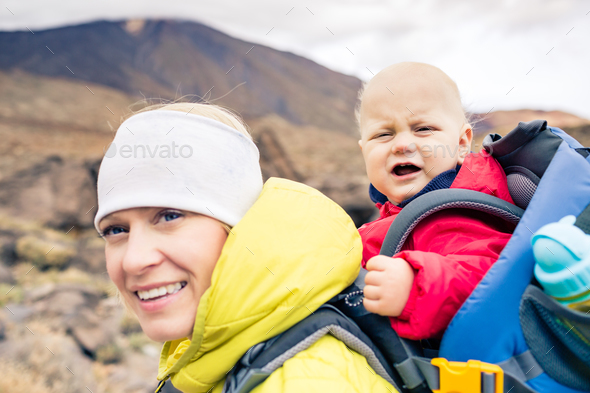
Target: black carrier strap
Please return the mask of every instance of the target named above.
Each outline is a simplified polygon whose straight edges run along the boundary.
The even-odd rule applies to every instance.
[[[420,393],[427,393],[431,392],[426,379],[422,373],[420,367],[413,359],[424,358],[424,352],[419,341],[413,341],[402,338],[391,328],[389,318],[369,312],[365,308],[362,301],[367,270],[361,268],[358,276],[353,283],[330,301],[339,310],[348,317],[352,319],[370,339],[391,365],[395,367],[400,379],[404,383],[397,383],[403,387],[403,392]]]
[[[311,315],[283,333],[265,342],[254,345],[240,360],[233,369],[229,372],[222,393],[243,393],[248,392],[261,383],[286,361],[312,345],[325,335],[330,334],[342,341],[347,347],[365,357],[368,363],[374,371],[394,386],[398,391],[402,392],[402,381],[385,358],[371,340],[354,322],[333,306],[329,305],[323,305]]]
[[[389,229],[381,249],[380,255],[393,256],[399,252],[413,229],[425,218],[439,211],[452,208],[461,208],[482,211],[503,219],[514,224],[518,223],[525,210],[494,196],[471,190],[459,189],[445,189],[432,191],[417,198],[402,209]]]

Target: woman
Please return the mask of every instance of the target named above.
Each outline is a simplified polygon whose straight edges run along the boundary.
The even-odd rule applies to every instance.
[[[314,189],[288,180],[272,178],[262,185],[258,151],[244,125],[230,113],[216,106],[193,104],[172,104],[134,115],[122,124],[101,166],[98,178],[98,210],[94,225],[106,240],[105,251],[108,272],[124,300],[137,316],[144,332],[153,340],[165,341],[160,358],[158,379],[164,381],[170,378],[175,387],[185,392],[221,392],[228,372],[252,346],[282,333],[305,318],[351,283],[358,274],[362,249],[359,236],[351,220],[339,206]],[[331,335],[327,334],[285,362],[252,391],[258,392],[395,391],[393,387],[370,368],[365,358]]]

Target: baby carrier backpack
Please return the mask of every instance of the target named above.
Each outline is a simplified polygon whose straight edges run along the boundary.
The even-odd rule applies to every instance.
[[[557,221],[568,214],[577,216],[576,225],[590,233],[590,151],[560,129],[549,127],[545,121],[537,120],[520,124],[505,137],[489,134],[484,141],[485,150],[497,159],[506,172],[509,190],[516,206],[489,195],[470,190],[452,189],[432,191],[417,198],[405,207],[395,219],[382,246],[381,254],[391,256],[398,252],[411,232],[422,219],[441,210],[452,208],[471,209],[486,212],[518,225],[501,255],[454,317],[444,334],[439,348],[430,348],[424,343],[401,339],[391,328],[388,318],[367,312],[362,305],[362,289],[364,285],[364,269],[353,284],[310,316],[280,335],[252,347],[228,373],[223,393],[248,392],[262,382],[286,361],[314,343],[325,334],[331,334],[365,357],[371,368],[401,392],[422,393],[430,392],[537,393],[569,393],[590,391],[590,314],[570,310],[543,293],[533,276],[534,261],[530,239],[533,233],[545,224]]]

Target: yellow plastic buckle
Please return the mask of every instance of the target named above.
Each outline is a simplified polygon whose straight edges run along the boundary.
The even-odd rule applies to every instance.
[[[482,393],[482,373],[488,373],[495,374],[495,386],[494,393],[503,393],[504,377],[503,370],[497,365],[486,363],[476,360],[469,360],[467,363],[463,362],[450,362],[443,358],[433,358],[430,363],[440,368],[440,382],[439,389],[433,391],[433,393]]]

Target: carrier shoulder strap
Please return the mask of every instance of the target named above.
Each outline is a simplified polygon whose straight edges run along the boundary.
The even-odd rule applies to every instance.
[[[399,252],[413,229],[425,218],[439,211],[454,208],[462,208],[486,212],[516,225],[524,213],[523,209],[501,199],[478,191],[462,189],[444,189],[429,192],[417,198],[402,209],[390,227],[388,231],[380,252],[381,255],[393,256]]]
[[[286,361],[312,345],[325,335],[330,334],[344,343],[348,348],[364,356],[372,369],[401,392],[401,381],[385,358],[369,339],[352,320],[347,317],[334,307],[326,304],[322,306],[311,315],[288,330],[270,340],[255,345],[249,349],[228,374],[222,393],[243,393],[248,392],[261,383]]]

